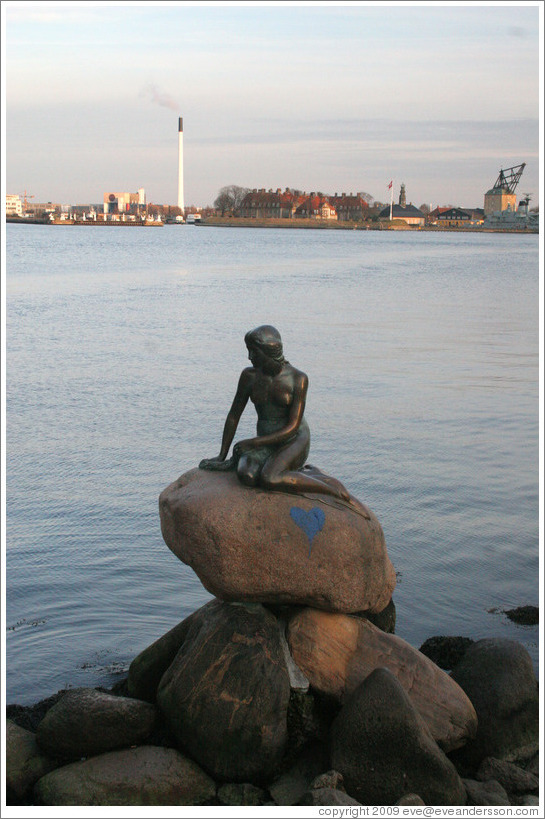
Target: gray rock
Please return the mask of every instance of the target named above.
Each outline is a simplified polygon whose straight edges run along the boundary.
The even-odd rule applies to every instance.
[[[309,498],[243,486],[234,472],[213,472],[195,469],[184,474],[161,493],[159,504],[162,532],[166,543],[178,558],[192,567],[207,590],[223,600],[284,604],[301,604],[332,611],[353,612],[363,610],[382,611],[391,599],[396,580],[394,569],[388,557],[383,531],[375,515],[367,509],[362,515],[330,496]]]
[[[348,805],[357,806],[361,804],[344,792],[333,788],[321,788],[308,791],[301,797],[297,804],[301,806],[325,806]]]
[[[287,739],[287,711],[290,693],[289,679],[285,664],[275,617],[260,604],[226,603],[216,600],[201,609],[195,614],[182,646],[161,680],[157,695],[157,702],[179,746],[217,779],[235,782],[262,782],[273,776],[282,757]]]
[[[345,791],[343,777],[341,773],[334,770],[330,770],[316,777],[311,784],[310,790],[324,788],[335,789]]]
[[[473,806],[509,806],[511,803],[508,795],[500,783],[492,779],[485,781],[479,781],[471,779],[462,779],[463,783],[466,789],[467,797],[467,804]]]
[[[57,806],[70,805],[76,806],[153,805],[198,805],[209,801],[215,797],[216,789],[215,784],[193,761],[186,758],[175,749],[149,746],[141,747],[112,752],[67,765],[52,772],[40,779],[36,786],[36,795],[40,804]]]
[[[511,762],[527,771],[539,776],[539,742],[536,741],[528,745],[519,747],[513,753],[507,754],[502,758],[507,762]]]
[[[417,793],[429,805],[464,805],[466,800],[465,789],[453,765],[434,741],[424,721],[411,702],[402,685],[390,671],[380,668],[375,670],[364,680],[347,700],[332,726],[331,762],[334,769],[342,773],[347,792],[362,804],[375,805],[393,805],[406,793]]]
[[[524,764],[523,765],[524,769],[538,776],[540,772],[539,757],[539,751],[536,752],[524,760]],[[514,760],[517,762],[519,760]]]
[[[423,806],[426,804],[419,795],[412,793],[408,793],[401,797],[395,804],[397,806]]]
[[[449,670],[455,667],[462,659],[466,651],[474,642],[472,639],[461,636],[435,636],[427,639],[421,646],[419,650],[441,668]]]
[[[125,697],[119,697],[92,689],[79,688],[68,691],[47,713],[38,727],[36,738],[39,745],[49,755],[70,759],[77,759],[144,742],[153,731],[156,719],[155,707],[145,702]]]
[[[482,781],[493,779],[500,783],[509,794],[513,793],[518,794],[529,793],[538,789],[539,785],[539,778],[534,774],[510,762],[489,757],[482,761],[477,772],[476,779]]]
[[[452,670],[452,678],[465,692],[475,708],[478,719],[478,729],[475,737],[469,740],[466,746],[457,753],[459,759],[475,770],[485,757],[505,758],[522,746],[527,746],[538,741],[539,728],[538,711],[538,687],[530,656],[524,647],[516,642],[499,638],[481,640],[470,646],[460,663]]]
[[[524,806],[539,806],[540,802],[539,797],[533,794],[527,794],[520,796],[512,796],[511,801],[511,805]]]
[[[58,763],[54,760],[44,755],[36,743],[35,734],[19,726],[11,720],[6,720],[6,751],[5,766],[6,786],[8,793],[12,794],[17,798],[22,798],[41,777],[57,767]]]
[[[32,705],[28,706],[24,706],[16,704],[10,704],[6,706],[6,717],[14,722],[21,727],[35,734],[38,726],[49,709],[65,694],[68,689],[62,689],[55,694]]]
[[[520,625],[525,625],[527,626],[539,624],[539,608],[536,606],[527,605],[508,610],[504,610],[504,613],[514,622]]]
[[[250,783],[228,783],[221,786],[218,790],[217,796],[221,804],[228,806],[261,806],[266,804],[270,798],[268,792]]]
[[[327,767],[329,763],[327,748],[321,743],[308,743],[302,750],[289,769],[285,771],[268,787],[275,804],[281,806],[296,805],[306,791],[310,790],[311,784]]]

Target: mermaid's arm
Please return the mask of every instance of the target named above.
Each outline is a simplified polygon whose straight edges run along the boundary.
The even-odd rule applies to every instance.
[[[205,469],[221,469],[230,468],[231,464],[222,465],[226,460],[227,455],[237,429],[239,421],[249,399],[252,385],[254,372],[253,368],[246,368],[241,374],[234,400],[228,413],[225,423],[222,438],[221,446],[219,455],[214,458],[202,460],[198,467]]]

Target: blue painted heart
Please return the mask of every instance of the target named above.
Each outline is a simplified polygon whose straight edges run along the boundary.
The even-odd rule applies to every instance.
[[[305,533],[309,540],[309,559],[311,554],[312,542],[315,536],[322,530],[325,523],[325,513],[321,508],[315,507],[308,511],[298,507],[292,507],[290,510],[290,515],[293,520]]]

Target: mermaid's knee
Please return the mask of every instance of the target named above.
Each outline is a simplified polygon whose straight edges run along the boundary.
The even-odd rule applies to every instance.
[[[240,482],[247,486],[256,486],[259,481],[259,469],[257,465],[248,462],[246,459],[242,458],[239,462],[237,468],[237,474]]]

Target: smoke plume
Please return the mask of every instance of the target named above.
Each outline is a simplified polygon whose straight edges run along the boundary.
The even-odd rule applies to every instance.
[[[179,104],[169,95],[163,92],[154,84],[150,84],[141,91],[139,96],[143,97],[160,106],[165,107],[174,111],[179,111]]]

